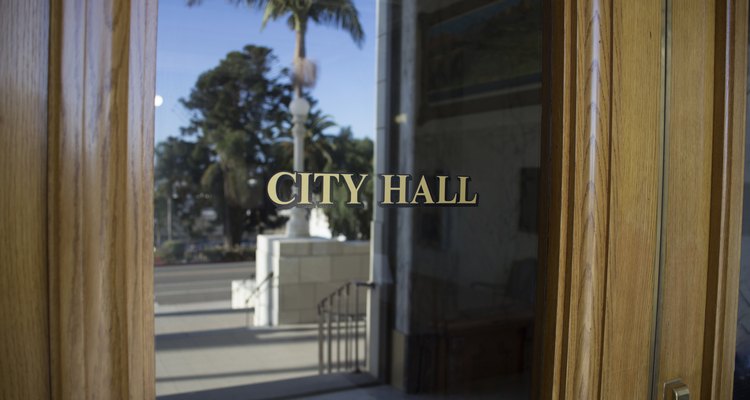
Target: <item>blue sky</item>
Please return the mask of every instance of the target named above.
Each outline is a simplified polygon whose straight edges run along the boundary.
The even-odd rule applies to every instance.
[[[216,65],[229,51],[240,50],[246,43],[271,47],[278,58],[279,67],[290,66],[294,47],[294,36],[283,20],[271,22],[261,31],[262,12],[243,6],[234,6],[223,0],[205,0],[201,6],[187,7],[184,0],[159,0],[156,91],[164,100],[163,106],[156,108],[156,143],[170,136],[178,136],[180,127],[188,123],[188,114],[178,102],[179,98],[186,97],[200,74]],[[307,55],[319,64],[319,80],[312,93],[319,101],[318,106],[341,126],[351,126],[357,137],[374,137],[376,91],[375,0],[355,0],[365,32],[365,42],[361,49],[356,46],[347,33],[328,27],[310,26],[307,37]]]

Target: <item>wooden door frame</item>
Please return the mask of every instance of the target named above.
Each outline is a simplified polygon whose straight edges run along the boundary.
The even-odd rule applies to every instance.
[[[540,218],[549,224],[541,229],[540,280],[546,289],[541,292],[537,317],[537,358],[542,365],[535,373],[535,398],[554,399],[604,398],[601,376],[609,371],[601,370],[605,339],[602,328],[608,304],[606,296],[610,207],[612,118],[613,102],[611,87],[613,75],[613,34],[614,3],[609,0],[581,0],[565,1],[545,0],[543,130],[549,131],[549,141],[543,144],[542,187],[549,187],[549,202],[540,208]],[[744,158],[747,63],[747,0],[717,0],[714,113],[711,202],[710,261],[706,310],[706,327],[701,399],[731,399],[733,377],[737,311]]]
[[[48,252],[50,372],[52,398],[154,398],[152,243],[153,104],[155,64],[156,3],[142,0],[52,0],[50,16],[48,179]],[[604,335],[600,328],[606,309],[608,230],[611,158],[612,62],[612,2],[603,0],[545,1],[545,44],[544,127],[551,138],[544,143],[542,183],[552,191],[540,217],[549,224],[542,230],[541,264],[543,288],[538,319],[540,368],[536,372],[537,398],[556,399],[601,398],[600,372]],[[714,141],[710,254],[709,292],[707,304],[702,398],[725,399],[731,395],[736,327],[744,156],[747,46],[747,0],[718,0],[717,8]]]
[[[0,85],[2,92],[0,99],[0,245],[0,325],[0,399],[43,399],[49,397],[49,343],[47,287],[46,209],[47,179],[46,166],[47,126],[46,109],[48,78],[49,19],[47,2],[43,0],[0,1]]]
[[[703,389],[700,398],[709,399],[729,399],[732,395],[735,354],[741,242],[746,124],[748,32],[748,2],[744,0],[722,0],[717,2],[714,111],[710,241],[709,246],[709,261],[713,268],[709,268],[706,314],[706,328],[703,358]]]
[[[153,153],[157,2],[149,0],[52,0],[50,4],[50,47],[48,100],[47,227],[51,399],[155,399],[155,381],[153,287]]]

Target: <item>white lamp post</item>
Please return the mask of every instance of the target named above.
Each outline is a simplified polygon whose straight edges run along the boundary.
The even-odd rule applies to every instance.
[[[295,172],[304,172],[304,151],[305,123],[307,119],[310,108],[309,102],[303,98],[295,96],[289,106],[292,117],[293,126],[292,131],[294,139],[294,168]],[[294,238],[310,237],[309,227],[306,210],[300,207],[295,206],[291,211],[291,215],[286,227],[287,237]],[[293,189],[293,193],[297,195],[298,190],[296,186]]]

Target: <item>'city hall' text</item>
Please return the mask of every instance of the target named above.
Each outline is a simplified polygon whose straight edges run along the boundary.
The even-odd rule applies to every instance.
[[[369,178],[367,174],[292,172],[278,172],[271,177],[267,186],[267,194],[271,201],[280,207],[319,207],[332,206],[334,202],[333,198],[334,184],[346,189],[347,195],[345,201],[346,206],[364,206],[363,191]],[[469,193],[470,176],[456,176],[457,188],[451,191],[450,176],[436,176],[430,179],[422,175],[417,181],[409,174],[381,174],[378,183],[382,189],[376,191],[379,195],[378,204],[387,207],[440,206],[478,206],[478,193]]]

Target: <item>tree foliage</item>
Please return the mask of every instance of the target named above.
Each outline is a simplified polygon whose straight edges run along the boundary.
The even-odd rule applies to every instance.
[[[343,30],[349,33],[355,43],[360,46],[364,40],[364,32],[360,23],[358,11],[351,0],[227,0],[236,5],[245,4],[253,8],[263,10],[263,28],[270,21],[274,21],[286,17],[287,26],[292,30],[299,31],[311,20],[317,24],[328,26]],[[189,6],[201,4],[202,0],[186,0]]]
[[[350,127],[341,128],[339,135],[331,137],[331,161],[324,169],[329,172],[341,172],[359,174],[367,174],[371,177],[366,183],[362,193],[364,206],[360,208],[355,208],[345,205],[350,193],[342,186],[335,186],[333,195],[334,207],[323,209],[329,221],[330,228],[334,236],[343,235],[350,239],[370,239],[370,221],[372,220],[373,196],[373,141],[367,138],[356,139]]]
[[[277,208],[265,195],[265,184],[275,172],[292,169],[293,143],[291,132],[291,117],[287,107],[292,97],[291,79],[287,70],[275,68],[276,59],[269,48],[248,45],[242,51],[231,52],[215,67],[201,74],[189,95],[180,101],[190,114],[189,123],[181,129],[182,137],[171,137],[156,146],[155,197],[156,228],[161,237],[166,237],[167,205],[171,203],[173,226],[179,236],[195,239],[205,237],[219,228],[226,248],[239,244],[244,234],[281,226],[286,221],[276,213]],[[305,152],[305,170],[372,174],[373,143],[368,139],[355,139],[350,128],[342,128],[338,135],[329,133],[337,126],[332,116],[325,114],[312,97],[306,96],[312,106],[306,125]],[[334,194],[338,206],[324,210],[334,235],[342,234],[351,239],[368,239],[372,209],[372,181],[365,188],[364,200],[367,206],[357,209],[344,206],[346,193],[344,187],[336,187]],[[216,215],[215,219],[205,218],[207,209]]]
[[[337,28],[349,33],[353,41],[360,47],[364,41],[364,32],[359,19],[359,13],[352,0],[227,0],[236,5],[245,4],[252,8],[263,10],[262,28],[266,26],[269,21],[275,21],[282,18],[286,18],[287,26],[295,32],[296,45],[294,59],[293,86],[297,95],[302,96],[302,87],[310,87],[314,85],[317,78],[317,68],[315,64],[306,59],[306,37],[308,25],[311,21],[316,24]],[[196,5],[202,3],[202,0],[187,0],[188,5]]]
[[[209,164],[209,154],[206,148],[194,142],[188,142],[176,137],[169,137],[166,141],[159,143],[155,149],[155,185],[154,200],[156,231],[157,237],[166,240],[168,229],[168,214],[171,201],[172,225],[177,234],[191,238],[197,238],[206,236],[211,227],[200,220],[202,209],[211,206],[209,195],[200,186],[200,179]]]
[[[286,106],[291,98],[291,87],[287,82],[287,71],[273,72],[276,60],[269,48],[249,45],[240,52],[231,52],[214,68],[200,75],[189,96],[181,101],[184,107],[191,112],[190,123],[182,129],[183,135],[195,136],[198,145],[208,149],[209,162],[200,179],[201,188],[211,193],[214,207],[222,222],[226,246],[235,245],[239,243],[246,228],[262,228],[278,226],[281,222],[277,217],[274,208],[269,206],[265,200],[262,188],[264,172],[279,166],[273,149],[279,138],[290,128],[290,118]]]

